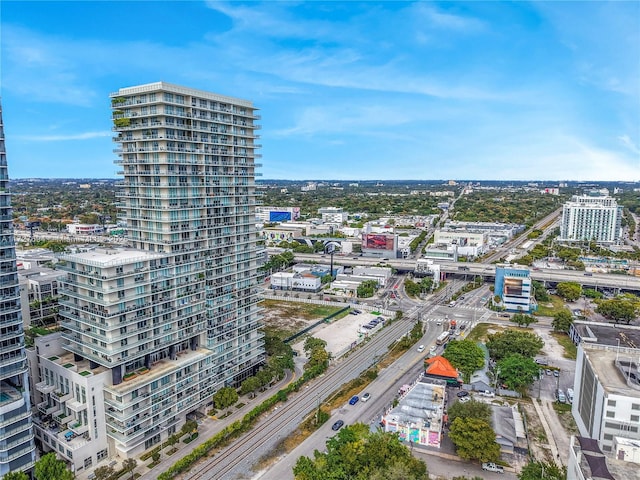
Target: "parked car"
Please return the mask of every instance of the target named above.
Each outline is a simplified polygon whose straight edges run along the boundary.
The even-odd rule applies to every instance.
[[[371,396],[370,393],[366,392],[368,393],[364,393],[361,399],[364,402],[368,401],[368,400],[370,397]]]
[[[489,390],[485,390],[477,392],[479,395],[487,397],[495,397],[495,393]]]
[[[349,400],[349,404],[351,405],[355,405],[359,400],[359,397],[356,395],[355,395]]]
[[[337,420],[332,426],[332,430],[337,431],[344,425],[344,421],[342,420]]]
[[[546,369],[546,371],[545,369],[546,375],[552,375],[552,373],[550,369]]]
[[[463,390],[457,393],[457,397],[461,398],[464,397],[469,396],[469,392]]]
[[[559,377],[559,371],[557,370],[553,370],[553,376],[555,377]]]
[[[423,352],[425,350],[425,346],[423,345],[419,345],[418,349],[416,350],[419,352]]]
[[[504,473],[504,471],[503,467],[491,462],[487,462],[482,464],[482,468],[483,470],[488,471],[499,473]]]
[[[464,403],[469,402],[471,399],[471,397],[467,396],[468,397],[463,397],[459,399],[459,402]]]

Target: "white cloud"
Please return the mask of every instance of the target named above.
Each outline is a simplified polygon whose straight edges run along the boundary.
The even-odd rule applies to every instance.
[[[16,135],[12,137],[18,140],[37,142],[56,142],[61,141],[84,140],[98,138],[109,137],[113,135],[113,132],[109,131],[98,131],[94,132],[88,132],[75,134],[59,135]]]
[[[640,155],[640,148],[633,142],[629,136],[625,134],[625,135],[620,136],[616,137],[621,141],[624,146],[637,155]]]

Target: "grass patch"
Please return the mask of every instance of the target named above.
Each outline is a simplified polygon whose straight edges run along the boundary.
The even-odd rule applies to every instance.
[[[263,301],[261,304],[262,307],[270,309],[278,309],[286,316],[293,316],[302,318],[309,320],[325,317],[337,312],[345,307],[338,307],[294,302],[290,302],[279,300],[273,300],[269,299]]]
[[[553,407],[555,411],[559,414],[561,414],[567,412],[571,412],[571,404],[566,403],[554,402],[553,403]]]
[[[235,406],[238,410],[239,409],[245,406],[245,403],[239,402],[241,403],[239,403]]]
[[[490,330],[495,331],[504,331],[505,327],[498,326],[494,324],[488,323],[480,323],[470,331],[466,338],[467,339],[475,342],[484,341],[486,340]]]
[[[197,437],[198,439],[199,433],[197,432],[193,434],[186,437],[183,441],[183,443],[187,444],[196,439]]]
[[[553,407],[558,416],[560,423],[567,433],[569,435],[575,435],[579,434],[579,432],[571,411],[571,404],[563,403],[553,402]]]
[[[178,449],[174,447],[175,448],[171,448],[170,450],[166,452],[168,454],[166,455],[171,455],[178,451]]]
[[[567,334],[558,332],[551,332],[551,336],[562,346],[564,350],[563,357],[569,359],[576,360],[577,356],[577,347],[568,336]]]
[[[555,295],[551,295],[551,302],[539,303],[538,308],[534,313],[535,316],[540,316],[553,317],[557,313],[563,310],[566,310],[566,307],[561,297]]]

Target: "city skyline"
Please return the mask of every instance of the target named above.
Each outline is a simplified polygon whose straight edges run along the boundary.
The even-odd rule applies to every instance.
[[[183,84],[253,101],[262,114],[260,137],[264,179],[400,180],[423,179],[639,181],[640,175],[640,29],[637,24],[640,6],[637,2],[503,3],[461,2],[305,2],[298,4],[274,2],[8,2],[2,2],[2,92],[11,178],[116,178],[108,95],[123,86],[160,81]],[[171,30],[161,27],[170,15]]]

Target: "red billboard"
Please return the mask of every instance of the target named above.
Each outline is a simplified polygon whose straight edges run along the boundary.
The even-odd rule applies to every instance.
[[[391,234],[363,234],[362,247],[364,249],[391,250],[391,251],[395,250],[395,235]]]

